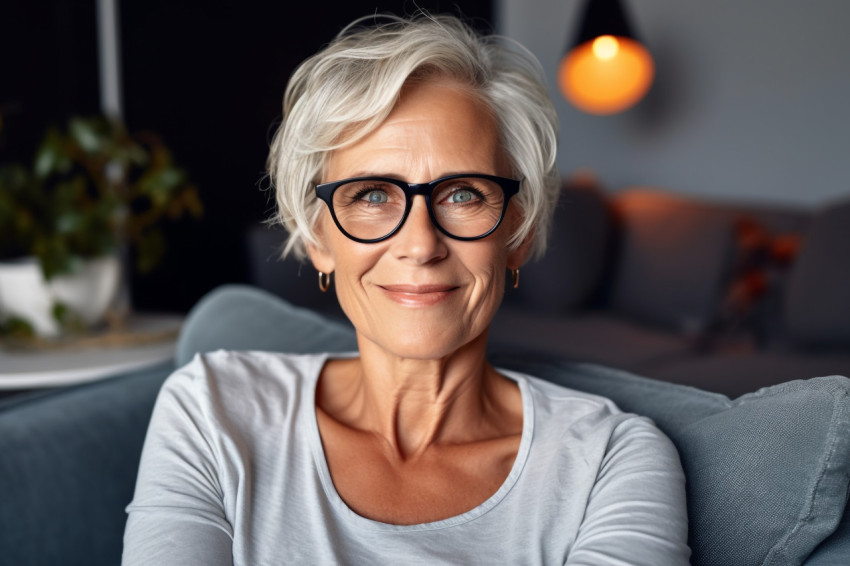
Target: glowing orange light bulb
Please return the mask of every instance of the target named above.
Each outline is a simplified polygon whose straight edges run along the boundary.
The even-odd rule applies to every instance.
[[[598,37],[593,41],[592,46],[593,53],[598,59],[605,60],[613,59],[617,54],[619,50],[619,44],[616,38],[610,35],[604,35]]]
[[[654,62],[648,51],[638,42],[629,38],[604,35],[579,45],[570,51],[561,62],[558,77],[559,87],[566,98],[575,106],[581,110],[592,114],[605,115],[620,112],[636,104],[648,92],[654,77]]]

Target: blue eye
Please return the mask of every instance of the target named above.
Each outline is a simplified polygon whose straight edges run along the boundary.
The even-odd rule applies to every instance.
[[[388,196],[386,192],[378,190],[371,190],[358,197],[362,200],[364,200],[370,204],[382,204],[388,202]]]
[[[476,197],[475,193],[471,190],[467,189],[463,189],[452,192],[446,201],[452,204],[461,204],[465,203],[472,202]]]

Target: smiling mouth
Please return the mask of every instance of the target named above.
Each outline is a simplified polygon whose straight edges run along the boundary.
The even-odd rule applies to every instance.
[[[460,287],[447,285],[425,285],[421,286],[413,285],[379,285],[379,287],[389,298],[398,303],[406,306],[419,307],[431,306],[439,303],[448,298],[452,292]]]

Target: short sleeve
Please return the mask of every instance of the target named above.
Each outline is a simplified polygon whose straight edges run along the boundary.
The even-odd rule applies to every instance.
[[[166,380],[156,402],[143,449],[134,498],[127,508],[128,517],[124,538],[123,565],[232,565],[232,529],[225,516],[223,494],[219,480],[217,448],[212,431],[216,431],[209,388],[204,379],[202,362],[197,358],[191,364],[176,372]]]
[[[677,566],[689,564],[690,550],[687,544],[688,526],[684,473],[675,447],[647,418],[630,416],[617,425],[612,432],[605,456],[589,498],[586,513],[567,561],[568,566],[638,565],[655,566]]]

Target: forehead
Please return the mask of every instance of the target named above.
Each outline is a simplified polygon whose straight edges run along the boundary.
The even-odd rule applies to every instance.
[[[488,105],[469,87],[454,80],[445,78],[436,78],[428,80],[416,80],[408,82],[402,89],[397,102],[382,126],[421,118],[449,122],[456,122],[459,127],[470,121],[476,129],[482,130],[495,128],[495,121]]]
[[[500,165],[501,155],[497,125],[491,110],[478,96],[465,86],[444,79],[442,80],[410,83],[403,88],[398,101],[386,119],[375,130],[330,154],[326,168],[330,177],[353,176],[368,174],[393,174],[402,176],[422,174],[439,175],[460,172],[504,173]],[[409,178],[408,181],[417,182],[431,179]]]

